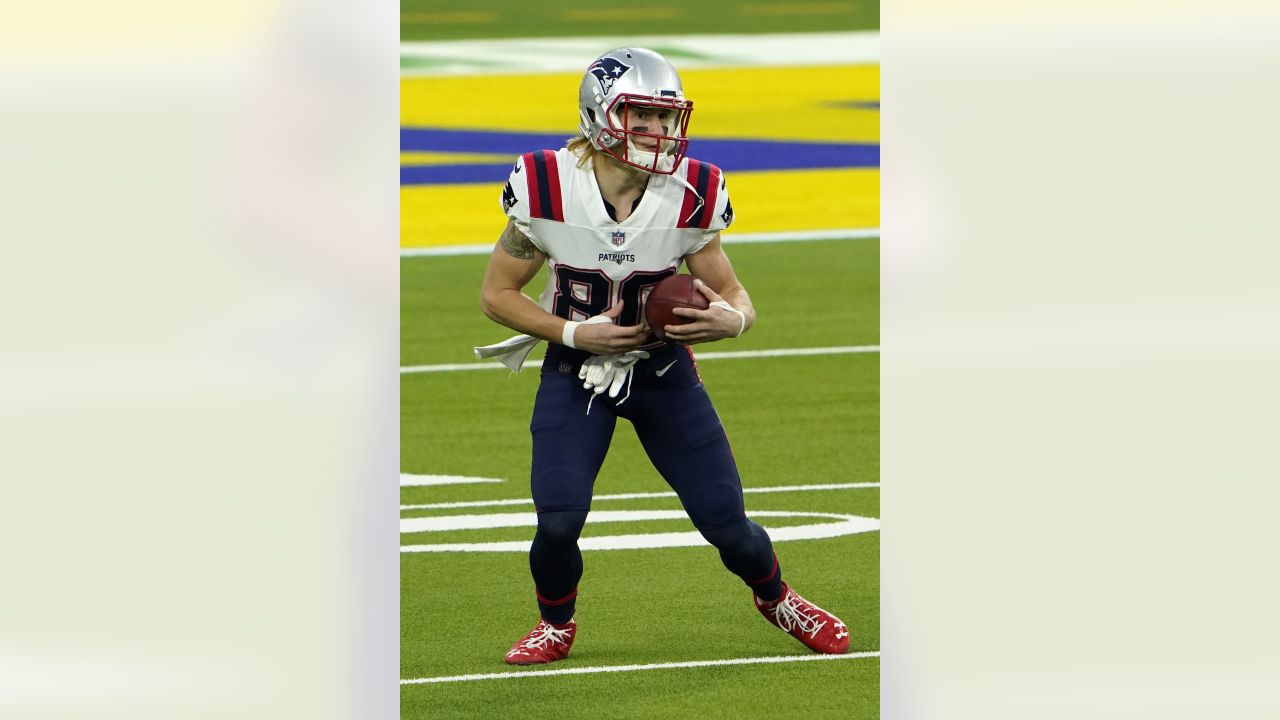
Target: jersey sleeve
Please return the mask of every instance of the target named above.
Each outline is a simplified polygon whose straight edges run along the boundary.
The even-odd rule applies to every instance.
[[[517,159],[503,192],[502,203],[505,213],[540,251],[548,252],[532,228],[531,219],[542,219],[560,223],[564,222],[563,194],[561,188],[560,162],[555,151],[541,150],[522,155]]]
[[[526,157],[520,156],[516,160],[502,193],[500,201],[505,214],[523,234],[529,235],[530,217],[530,212],[528,186],[526,181],[527,173],[524,167]]]
[[[707,231],[712,234],[728,228],[733,223],[734,217],[733,210],[727,190],[727,186],[723,174],[720,174],[718,191],[715,197],[711,220]]]
[[[689,249],[687,254],[698,252],[720,232],[732,224],[734,217],[723,174],[719,168],[713,164],[689,160],[686,178],[696,193],[686,189],[678,227],[700,228],[704,231],[698,241]]]
[[[732,224],[734,219],[732,205],[727,191],[727,187],[723,174],[717,172],[719,184],[713,204],[708,211],[711,215],[711,219],[694,252],[700,250],[722,231]]]

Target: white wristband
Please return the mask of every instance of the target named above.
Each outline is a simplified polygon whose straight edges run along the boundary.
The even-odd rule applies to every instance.
[[[745,314],[740,310],[734,308],[725,301],[718,301],[711,303],[712,306],[719,307],[737,314],[740,319],[740,328],[735,337],[740,337],[745,330]]]
[[[573,338],[575,330],[582,323],[575,321],[566,321],[562,333],[562,344],[572,349],[576,349]]]

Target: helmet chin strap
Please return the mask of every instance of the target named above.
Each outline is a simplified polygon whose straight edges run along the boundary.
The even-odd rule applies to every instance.
[[[664,173],[690,191],[694,196],[698,198],[698,202],[690,216],[705,205],[705,199],[686,179],[671,172],[675,162],[671,155],[663,153],[658,156],[658,170]],[[653,151],[644,151],[635,147],[629,137],[627,141],[628,160],[644,167],[650,167],[654,156]],[[664,145],[671,141],[659,141]],[[685,218],[686,223],[689,218]]]
[[[657,154],[655,168],[655,153],[651,150],[643,150],[636,147],[629,137],[626,142],[627,152],[627,160],[645,169],[662,173],[670,173],[674,166],[674,160],[671,155],[660,151]],[[670,141],[659,141],[667,145]]]
[[[658,163],[660,170],[673,180],[689,190],[698,199],[698,203],[689,217],[704,205],[706,199],[684,178],[670,171],[675,163],[671,155],[661,154],[658,158]],[[635,148],[629,137],[626,142],[628,160],[644,168],[650,168],[655,154],[651,151],[645,151]],[[686,223],[689,218],[685,218]]]
[[[687,180],[673,173],[669,176],[690,191],[694,196],[698,198],[698,203],[690,214],[689,218],[684,218],[686,224],[695,212],[696,213],[705,204],[705,200]]]

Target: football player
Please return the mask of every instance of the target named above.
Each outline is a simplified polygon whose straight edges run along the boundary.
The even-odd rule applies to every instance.
[[[721,246],[720,231],[731,225],[733,214],[721,169],[686,156],[692,102],[685,97],[675,68],[657,52],[622,47],[602,55],[587,68],[579,90],[580,135],[561,149],[530,152],[518,158],[501,198],[509,220],[491,256],[483,281],[482,306],[487,317],[524,334],[477,351],[478,357],[498,357],[517,370],[536,342],[549,341],[530,425],[533,443],[531,485],[538,522],[529,557],[541,621],[505,656],[508,664],[546,663],[566,658],[575,637],[574,607],[584,563],[577,543],[590,507],[594,480],[605,458],[618,417],[631,422],[652,463],[678,495],[697,530],[718,550],[725,567],[752,588],[756,608],[771,622],[819,653],[845,653],[849,644],[847,628],[838,618],[804,599],[785,584],[768,534],[745,516],[741,483],[725,432],[699,377],[689,345],[742,336],[755,323],[755,311]],[[659,341],[644,323],[643,303],[649,289],[678,270],[683,262],[710,303],[706,310],[676,308],[688,323],[663,328],[670,342]],[[521,291],[545,265],[550,276],[539,304]]]

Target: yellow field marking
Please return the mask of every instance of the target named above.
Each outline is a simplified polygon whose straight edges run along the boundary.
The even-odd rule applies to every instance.
[[[401,247],[425,247],[495,242],[506,223],[499,200],[502,190],[502,181],[491,184],[423,186],[402,186],[400,190],[401,204]]]
[[[424,151],[400,152],[400,162],[401,166],[412,165],[434,165],[472,163],[513,163],[515,154],[479,153],[429,152]]]
[[[401,77],[400,118],[402,126],[423,126],[483,130],[515,130],[539,132],[564,132],[566,139],[578,124],[575,89],[581,80],[581,73],[552,75]]]
[[[589,22],[596,21],[670,19],[680,17],[684,14],[679,9],[666,7],[660,8],[639,8],[629,7],[607,9],[603,8],[571,10],[561,13],[560,19],[577,22]]]
[[[880,174],[877,168],[726,173],[727,184],[737,218],[730,231],[744,233],[818,230],[853,227],[878,227],[880,222],[879,190]],[[401,186],[401,246],[405,248],[432,247],[495,242],[506,222],[500,204],[502,181],[489,184],[413,186]]]
[[[419,12],[400,13],[401,23],[425,24],[434,23],[469,24],[488,23],[497,22],[498,13],[487,11],[447,11],[433,12],[423,11]]]
[[[759,5],[746,5],[741,8],[742,13],[746,15],[761,16],[818,15],[823,14],[843,14],[855,12],[854,4],[846,2],[790,3]]]
[[[853,169],[802,170],[726,173],[727,186],[736,215],[731,231],[745,233],[814,230],[851,227],[878,227],[880,223],[880,172],[878,168],[857,168]]]
[[[879,142],[879,112],[841,107],[835,103],[879,101],[879,66],[874,64],[851,66],[687,70],[681,73],[685,92],[696,103],[689,130],[693,137],[743,138],[859,142]],[[582,75],[558,73],[541,75],[461,77],[406,77],[401,79],[401,125],[559,133],[568,138],[577,134],[577,108],[570,98]],[[518,88],[521,100],[513,104],[512,91]]]
[[[879,101],[879,65],[847,66],[761,68],[722,70],[693,70],[681,73],[685,94],[696,102],[689,129],[691,134],[727,138],[782,139],[857,142],[879,142],[879,112],[841,107],[837,103]]]

